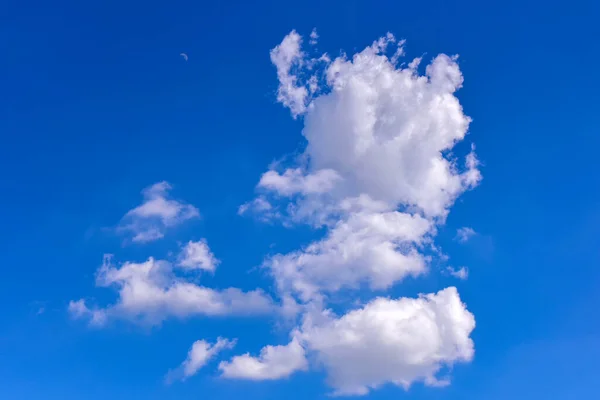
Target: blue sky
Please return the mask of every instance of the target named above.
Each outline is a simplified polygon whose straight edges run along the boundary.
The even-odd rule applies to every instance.
[[[284,4],[280,2],[230,2],[214,5],[191,2],[6,2],[0,25],[0,169],[2,206],[0,210],[0,397],[8,399],[65,399],[326,398],[335,391],[358,391],[373,399],[588,399],[598,392],[599,318],[600,179],[594,160],[598,145],[597,88],[597,5],[587,2],[430,3],[337,1]],[[398,147],[351,142],[363,132],[407,138],[406,121],[415,125],[414,141]],[[406,42],[402,59],[391,63],[398,41],[388,43],[384,72],[373,66],[385,56],[364,50],[389,31]],[[198,356],[206,362],[192,372],[185,361],[194,342],[214,346],[220,336],[222,343]],[[405,88],[435,59],[441,72],[409,90]],[[342,71],[329,86],[323,77],[344,50],[347,57]],[[211,301],[185,303],[181,287],[210,293]],[[429,175],[431,160],[456,162],[442,177]],[[366,129],[361,114],[365,104],[376,105],[375,123]],[[438,388],[423,376],[433,371],[438,379],[449,377],[451,384]],[[125,274],[130,266],[151,269],[150,278]],[[414,100],[423,95],[447,99],[426,107]],[[276,360],[258,358],[264,346],[275,346]],[[153,285],[150,292],[125,293],[135,285]],[[407,64],[417,57],[423,57],[411,78]],[[369,78],[398,77],[396,87]],[[461,242],[457,230],[467,227],[475,232]],[[469,273],[465,280],[451,275],[462,266]],[[396,379],[412,383],[408,391],[390,382]],[[302,48],[296,48],[292,29],[303,37]],[[284,299],[295,299],[295,313],[286,308]],[[336,338],[353,336],[359,341],[340,344]],[[308,43],[314,27],[319,35],[316,45]],[[331,61],[310,61],[326,52]],[[319,77],[313,94],[308,77]],[[440,54],[459,55],[457,60],[436,57]],[[456,82],[456,64],[465,82]],[[305,247],[315,242],[317,257]],[[457,145],[440,145],[451,136]],[[281,264],[299,273],[289,276]],[[114,255],[102,268],[104,254]],[[351,58],[360,52],[363,64]]]

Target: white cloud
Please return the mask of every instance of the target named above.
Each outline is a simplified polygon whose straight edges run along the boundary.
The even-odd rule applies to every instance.
[[[167,228],[173,227],[187,220],[194,218],[199,217],[199,211],[194,206],[187,204],[168,198],[168,191],[172,188],[168,182],[162,181],[144,189],[142,192],[144,200],[142,204],[127,212],[119,225],[118,230],[132,235],[131,240],[134,242],[143,243],[157,240],[163,238]]]
[[[361,308],[337,318],[331,311],[323,311],[331,294],[343,289],[366,288],[383,291],[408,276],[416,276],[427,271],[430,257],[444,257],[434,242],[438,225],[443,224],[457,197],[476,186],[482,180],[474,144],[466,155],[458,145],[466,136],[471,120],[464,112],[455,94],[464,81],[455,56],[438,55],[426,66],[424,75],[419,74],[420,57],[400,66],[399,58],[404,56],[404,42],[389,34],[351,57],[343,55],[332,60],[326,55],[311,59],[301,50],[302,38],[293,30],[270,55],[277,68],[280,87],[278,100],[291,111],[292,117],[303,116],[303,133],[306,143],[303,153],[284,168],[280,162],[263,174],[257,186],[259,200],[270,207],[244,207],[244,211],[276,215],[284,224],[305,223],[325,231],[323,238],[295,251],[268,257],[264,263],[275,280],[279,296],[294,306],[289,309],[303,314],[304,323],[294,333],[300,355],[287,362],[286,376],[300,368],[292,361],[307,358],[303,353],[313,354],[327,372],[329,383],[337,394],[363,394],[386,383],[407,387],[418,380],[430,385],[444,384],[446,380],[439,376],[443,367],[472,360],[474,349],[470,336],[476,321],[462,303],[454,287],[414,299],[376,299]],[[266,346],[259,357],[244,355],[221,365],[225,375],[261,378],[269,352],[283,348]],[[387,50],[395,42],[396,49]]]
[[[475,145],[471,143],[471,152],[466,156],[465,161],[466,172],[464,174],[464,182],[470,189],[478,185],[482,179],[481,173],[477,168],[480,164],[480,163],[475,153]]]
[[[260,180],[258,186],[259,187],[275,191],[279,194],[285,196],[290,196],[299,193],[303,194],[320,193],[324,193],[330,191],[333,187],[335,183],[340,177],[335,171],[326,169],[318,171],[314,174],[306,174],[299,168],[294,169],[287,169],[283,175],[271,170],[265,173]]]
[[[423,295],[416,299],[408,298],[397,299],[377,298],[360,309],[351,311],[338,319],[327,312],[317,318],[308,317],[299,336],[307,349],[315,353],[317,359],[326,369],[329,383],[334,389],[336,394],[361,395],[386,383],[390,383],[406,388],[419,380],[429,385],[438,385],[448,383],[444,379],[440,380],[437,375],[443,366],[451,366],[455,363],[470,361],[475,353],[470,335],[475,326],[474,316],[467,311],[455,288],[451,287],[434,294]]]
[[[278,207],[274,207],[264,196],[259,196],[251,201],[243,204],[238,208],[238,215],[252,214],[258,218],[261,222],[268,223],[282,219],[282,215]]]
[[[338,395],[363,395],[387,382],[406,388],[415,382],[421,381],[428,385],[443,385],[448,383],[447,378],[438,376],[442,367],[470,361],[475,353],[470,335],[475,326],[474,316],[465,308],[454,286],[433,294],[423,295],[418,298],[376,298],[361,308],[337,318],[331,311],[319,311],[315,309],[306,313],[302,327],[293,333],[291,343],[281,346],[265,346],[257,358],[247,354],[233,357],[229,362],[221,362],[219,368],[225,378],[256,380],[270,380],[288,377],[295,372],[309,369],[306,352],[313,354],[317,363],[326,369],[329,384]]]
[[[229,362],[221,362],[219,368],[222,372],[222,377],[237,379],[260,380],[272,380],[284,378],[297,371],[307,370],[308,366],[308,362],[304,354],[304,350],[296,338],[293,338],[289,344],[276,346],[265,346],[261,351],[259,357],[254,357],[247,354],[233,357]]]
[[[466,243],[469,239],[477,234],[472,228],[468,227],[463,227],[458,229],[456,234],[455,239],[456,240],[461,243]]]
[[[103,308],[90,309],[83,300],[71,302],[69,309],[74,317],[91,317],[94,324],[101,325],[110,318],[121,318],[147,324],[158,324],[168,317],[184,318],[195,315],[219,316],[224,315],[247,315],[264,314],[273,311],[273,305],[270,298],[261,290],[244,292],[236,288],[217,290],[195,284],[173,274],[173,265],[166,261],[149,258],[146,262],[140,263],[127,262],[118,267],[112,264],[109,257],[105,257],[103,265],[98,269],[96,283],[98,287],[114,287],[118,292],[118,299],[116,303]]]
[[[219,261],[210,250],[205,239],[201,239],[200,241],[189,241],[182,249],[177,265],[185,269],[194,270],[199,269],[214,272]]]
[[[298,79],[292,69],[300,67],[303,62],[303,54],[300,49],[302,38],[296,31],[292,31],[283,40],[279,45],[272,49],[270,55],[272,63],[276,66],[279,83],[277,98],[280,102],[290,109],[294,117],[305,112],[308,93],[306,87],[298,85]]]
[[[403,53],[404,41],[400,41],[391,60],[386,49],[397,40],[389,33],[352,57],[341,56],[329,62],[324,56],[321,74],[326,77],[322,90],[310,98],[303,91],[301,108],[287,97],[278,98],[293,114],[305,116],[303,134],[308,143],[296,166],[281,170],[271,169],[263,174],[257,186],[261,193],[255,202],[270,205],[262,208],[270,217],[279,216],[285,222],[304,222],[329,229],[325,238],[297,251],[276,255],[266,261],[281,290],[294,292],[305,300],[320,292],[333,291],[367,282],[373,289],[383,289],[407,276],[425,272],[428,258],[423,253],[424,246],[432,245],[438,223],[443,222],[456,198],[463,192],[475,186],[481,178],[473,145],[462,166],[452,156],[455,145],[465,137],[470,122],[454,93],[462,86],[463,78],[455,58],[439,54],[425,69],[425,75],[419,75],[416,69],[420,60],[415,60],[406,67],[399,67],[396,62]],[[308,59],[301,49],[302,38],[293,30],[272,53],[272,60],[279,70],[280,87],[310,87],[309,77],[317,77],[315,59]],[[281,200],[289,202],[280,212]],[[251,210],[261,216],[261,209],[255,207]],[[244,205],[244,213],[252,207]]]
[[[168,382],[179,379],[184,380],[194,375],[222,350],[234,348],[236,340],[230,340],[219,337],[216,342],[217,343],[211,344],[204,340],[198,340],[194,342],[183,363],[176,369],[167,373],[167,380]]]
[[[242,215],[251,210],[261,213],[271,211],[273,207],[268,200],[261,196],[255,198],[252,202],[246,203],[240,206],[238,210],[238,215]]]
[[[466,155],[458,145],[466,136],[470,122],[455,94],[464,81],[456,59],[442,54],[434,57],[421,76],[418,71],[419,58],[403,66],[397,63],[404,54],[404,42],[389,34],[351,57],[343,55],[332,60],[326,54],[312,59],[301,49],[302,37],[294,30],[270,53],[279,81],[277,98],[295,117],[302,116],[306,145],[300,157],[270,166],[257,183],[257,198],[239,207],[238,214],[254,213],[266,221],[278,220],[287,225],[302,223],[321,230],[324,236],[295,251],[267,257],[263,263],[273,278],[281,306],[276,309],[270,297],[260,290],[246,292],[236,289],[215,290],[190,281],[180,268],[214,270],[217,261],[205,242],[188,242],[175,264],[151,258],[142,263],[127,262],[117,267],[107,259],[97,273],[97,286],[116,288],[118,298],[114,304],[101,308],[91,308],[82,300],[71,302],[69,309],[74,317],[88,318],[98,326],[117,317],[155,325],[170,317],[183,318],[194,315],[216,315],[278,313],[295,325],[301,318],[302,324],[294,327],[289,344],[263,347],[258,355],[241,354],[219,364],[219,369],[225,379],[277,380],[309,368],[309,358],[325,370],[335,394],[360,395],[387,383],[407,388],[416,381],[435,386],[447,383],[444,368],[473,359],[474,346],[470,336],[476,322],[453,287],[415,298],[375,298],[359,309],[356,304],[344,304],[351,310],[340,316],[326,308],[333,294],[344,289],[366,289],[382,292],[407,277],[425,274],[433,257],[445,257],[434,242],[438,225],[443,224],[456,198],[482,181],[474,145]],[[135,241],[147,241],[162,237],[166,228],[199,215],[194,207],[166,198],[170,186],[165,181],[144,190],[144,203],[126,214],[121,228],[132,233]],[[228,343],[197,341],[179,369],[182,377],[192,375]],[[447,272],[460,275],[467,269]],[[317,39],[316,31],[310,37],[311,43]]]
[[[383,52],[391,41],[390,37],[381,39],[349,60],[340,56],[328,65],[325,72],[331,92],[315,97],[306,111],[303,134],[308,142],[305,154],[309,162],[307,175],[316,175],[322,170],[333,170],[340,178],[338,187],[329,191],[335,200],[366,194],[375,200],[384,201],[392,208],[401,205],[417,207],[430,217],[444,216],[456,197],[474,183],[473,171],[478,164],[470,162],[463,174],[444,154],[466,135],[470,120],[464,113],[454,92],[462,86],[462,76],[454,58],[438,55],[427,68],[426,76],[420,76],[411,68],[397,68]]]
[[[466,280],[468,277],[468,269],[465,267],[460,267],[459,269],[455,269],[455,268],[449,266],[448,268],[447,266],[447,271],[450,275],[454,277],[462,280]]]
[[[386,289],[395,282],[409,275],[416,276],[426,271],[426,260],[418,251],[416,245],[421,243],[431,228],[430,222],[420,216],[392,211],[383,213],[357,212],[340,221],[332,228],[324,239],[314,242],[304,249],[283,255],[279,254],[267,260],[266,264],[270,269],[282,293],[291,292],[300,296],[303,301],[314,299],[322,292],[334,292],[343,288],[355,288],[360,282],[367,282],[372,289]]]
[[[83,299],[75,301],[70,301],[68,307],[68,311],[72,317],[78,319],[82,318],[89,319],[90,325],[95,326],[99,326],[103,325],[106,321],[106,314],[104,310],[93,310],[88,307]]]

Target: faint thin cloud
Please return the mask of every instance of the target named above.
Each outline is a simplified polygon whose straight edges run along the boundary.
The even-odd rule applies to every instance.
[[[477,234],[472,228],[468,227],[464,227],[457,229],[457,234],[456,232],[455,240],[459,242],[460,243],[466,243],[469,239]]]

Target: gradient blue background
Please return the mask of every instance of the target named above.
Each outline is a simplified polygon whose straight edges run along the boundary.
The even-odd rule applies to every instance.
[[[93,287],[94,272],[106,251],[120,260],[139,260],[176,249],[177,241],[205,237],[223,264],[208,285],[250,288],[272,284],[260,272],[249,272],[268,252],[289,250],[312,238],[311,231],[267,226],[236,216],[237,206],[252,198],[254,185],[271,160],[301,147],[301,121],[293,121],[286,110],[275,102],[276,76],[267,53],[293,28],[306,35],[316,26],[320,35],[319,50],[356,52],[388,31],[407,39],[408,57],[458,52],[466,86],[458,93],[467,115],[473,117],[470,140],[476,142],[485,180],[479,188],[460,197],[438,239],[455,265],[468,265],[471,277],[462,283],[434,271],[426,278],[398,286],[391,294],[408,295],[455,285],[476,318],[474,362],[454,368],[452,385],[444,389],[415,386],[408,392],[389,386],[370,394],[369,399],[592,399],[600,392],[600,312],[600,176],[598,167],[600,64],[598,49],[600,7],[593,1],[414,2],[402,1],[207,2],[105,1],[3,1],[0,12],[0,399],[322,399],[328,392],[320,372],[302,373],[278,382],[235,382],[218,379],[214,363],[186,382],[167,386],[162,381],[167,370],[180,364],[193,340],[221,336],[241,338],[235,352],[258,351],[263,344],[284,342],[287,334],[264,319],[194,319],[168,322],[153,330],[123,324],[95,331],[66,315],[68,300],[91,296],[110,302],[113,293]],[[126,247],[106,230],[141,200],[140,189],[162,179],[174,184],[174,196],[198,206],[204,219],[183,226],[155,245]],[[452,241],[456,228],[469,225],[481,234],[462,247]],[[187,64],[178,56],[181,51],[190,55]]]

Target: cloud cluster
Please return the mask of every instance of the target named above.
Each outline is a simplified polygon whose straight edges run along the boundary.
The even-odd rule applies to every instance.
[[[295,193],[305,194],[315,192],[313,180],[319,180],[317,194],[326,191],[333,201],[365,195],[394,209],[400,205],[416,207],[429,217],[444,216],[458,195],[477,184],[480,178],[475,153],[471,152],[462,164],[449,157],[448,152],[465,137],[470,121],[454,94],[462,85],[463,79],[454,56],[439,55],[426,67],[424,76],[417,74],[418,58],[404,68],[398,68],[384,52],[395,40],[389,34],[350,59],[342,56],[330,62],[322,73],[325,80],[321,95],[315,97],[304,107],[295,106],[288,101],[282,101],[296,116],[300,109],[305,113],[303,135],[307,141],[305,153],[306,164],[283,172],[267,171],[258,185],[285,196]],[[287,46],[290,41],[295,44],[292,60],[299,66],[312,64],[297,47],[301,41],[293,31],[276,49]],[[289,91],[287,82],[293,82],[295,89],[301,88],[301,78],[309,72],[299,71],[293,76],[288,67],[284,81],[280,79],[280,91]],[[303,105],[309,100],[302,96]]]
[[[325,311],[321,321],[314,321],[309,317],[302,328],[301,337],[308,349],[316,354],[318,360],[325,368],[328,374],[328,383],[335,389],[335,393],[361,395],[387,382],[407,388],[415,381],[423,381],[430,386],[444,383],[435,377],[442,366],[461,361],[470,361],[474,353],[473,343],[469,336],[475,325],[474,318],[461,301],[455,288],[451,287],[434,294],[425,295],[415,299],[409,298],[392,299],[376,298],[360,309],[351,311],[339,318]]]
[[[176,273],[177,265],[165,260],[157,260],[152,257],[142,263],[126,262],[119,266],[113,265],[111,257],[105,256],[103,263],[97,272],[96,286],[116,289],[118,298],[114,304],[103,307],[91,307],[82,299],[70,302],[69,310],[74,317],[89,319],[91,325],[101,326],[111,319],[125,319],[143,324],[156,325],[170,317],[184,318],[196,315],[212,316],[265,314],[274,310],[271,298],[260,289],[247,292],[234,288],[218,290],[196,284],[189,275],[181,276]],[[186,247],[181,259],[186,260]]]
[[[302,37],[293,30],[270,54],[280,81],[278,100],[295,116],[302,115],[304,119],[303,135],[308,143],[298,164],[281,171],[273,169],[264,173],[257,186],[261,194],[253,201],[241,207],[240,212],[251,210],[268,221],[278,217],[287,222],[303,222],[329,228],[324,238],[294,252],[276,255],[265,262],[282,292],[296,294],[304,301],[327,292],[356,287],[365,282],[373,289],[384,289],[408,276],[416,276],[427,271],[427,258],[423,251],[436,233],[435,226],[443,221],[456,198],[465,191],[476,186],[481,178],[473,145],[462,163],[451,151],[465,137],[470,122],[454,93],[462,86],[463,78],[455,58],[439,54],[425,69],[425,75],[419,75],[417,68],[421,60],[416,58],[405,67],[398,67],[397,59],[403,52],[404,41],[397,43],[393,35],[388,34],[351,58],[341,56],[332,61],[325,55],[311,59],[301,49]],[[314,76],[321,85],[317,90],[308,90]],[[391,59],[386,52],[394,43],[397,47]],[[319,60],[322,69],[314,67]]]
[[[194,315],[220,315],[274,313],[285,316],[293,325],[288,343],[264,346],[257,354],[245,353],[220,362],[218,369],[225,379],[277,380],[312,367],[322,368],[335,395],[362,395],[387,383],[407,388],[417,381],[431,386],[448,384],[445,368],[473,359],[474,345],[470,336],[476,322],[454,287],[416,297],[384,298],[385,291],[408,277],[418,277],[428,272],[433,258],[441,255],[434,238],[457,198],[482,180],[474,145],[461,149],[471,121],[455,95],[464,81],[455,56],[437,55],[423,70],[420,57],[401,65],[405,43],[388,34],[351,57],[343,54],[333,60],[326,54],[312,56],[302,49],[303,38],[293,30],[269,53],[279,81],[277,99],[296,118],[301,117],[306,144],[301,155],[289,164],[277,163],[258,179],[256,198],[239,207],[238,214],[252,214],[262,221],[309,225],[324,234],[296,251],[266,256],[263,266],[275,283],[271,296],[259,289],[247,292],[234,288],[219,290],[199,285],[193,279],[194,272],[215,272],[219,262],[204,240],[187,242],[174,261],[150,259],[142,263],[126,262],[117,266],[107,257],[97,273],[97,286],[114,288],[119,296],[114,304],[103,307],[91,307],[82,299],[68,305],[73,316],[88,319],[97,326],[117,317],[155,325],[170,317],[183,318]],[[132,241],[143,242],[163,238],[165,229],[200,215],[195,207],[167,198],[168,183],[162,182],[144,190],[144,203],[125,214],[120,229],[132,235]],[[214,345],[202,340],[195,342],[187,357],[176,371],[177,380],[192,376],[222,349],[233,347],[234,341],[219,338]],[[332,296],[359,290],[370,292],[372,299],[361,306],[345,303],[344,312],[331,311]],[[446,273],[465,280],[468,270],[446,268]],[[462,228],[456,239],[463,242],[475,233],[471,228]],[[315,29],[308,39],[313,47],[319,38]]]
[[[466,136],[470,121],[454,94],[464,83],[456,58],[438,54],[424,69],[424,75],[419,74],[420,58],[400,67],[397,60],[404,55],[404,41],[398,42],[390,33],[350,58],[344,55],[331,60],[326,54],[310,58],[301,48],[302,38],[293,30],[270,54],[279,78],[278,100],[296,117],[303,116],[306,147],[294,165],[281,169],[280,164],[264,173],[257,184],[258,197],[242,209],[268,220],[279,219],[285,224],[304,223],[326,230],[323,237],[295,251],[268,257],[263,264],[275,281],[279,297],[296,305],[303,321],[292,333],[292,340],[288,345],[264,347],[259,356],[242,355],[220,365],[225,377],[270,379],[270,372],[282,377],[307,367],[303,361],[309,353],[326,369],[329,383],[337,394],[363,394],[387,382],[406,388],[418,380],[433,386],[443,384],[446,380],[436,377],[442,367],[471,360],[474,351],[470,335],[476,323],[453,287],[417,298],[376,298],[360,308],[338,316],[327,308],[330,295],[340,291],[366,288],[381,292],[409,276],[416,277],[426,272],[432,257],[439,252],[434,243],[437,225],[443,223],[457,197],[478,184],[481,179],[474,145],[469,147],[462,161],[455,148]],[[462,279],[466,278],[466,269],[449,272]]]
[[[456,288],[451,287],[434,294],[422,295],[418,298],[376,298],[360,309],[353,310],[341,316],[337,316],[330,310],[305,313],[302,326],[294,331],[292,342],[283,346],[265,346],[258,357],[253,357],[248,354],[234,357],[230,362],[222,362],[219,367],[224,377],[255,380],[267,380],[287,377],[295,372],[307,370],[306,353],[314,354],[318,363],[327,372],[329,384],[337,395],[363,395],[387,382],[408,389],[415,381],[421,381],[428,385],[436,386],[449,384],[448,378],[438,379],[437,374],[445,366],[449,367],[458,362],[469,362],[474,354],[474,345],[469,336],[475,327],[475,319],[461,301]]]
[[[419,58],[402,67],[397,65],[397,57],[403,54],[404,40],[398,43],[390,33],[350,59],[343,55],[332,61],[325,55],[310,59],[301,49],[302,38],[294,30],[270,53],[280,81],[278,100],[296,116],[303,115],[306,147],[297,164],[282,171],[273,169],[264,173],[256,187],[262,194],[242,208],[244,212],[251,210],[258,214],[268,213],[270,219],[280,215],[283,220],[327,227],[328,231],[324,238],[289,254],[278,254],[265,261],[282,293],[298,295],[302,301],[343,288],[353,288],[364,282],[374,289],[384,289],[408,276],[417,276],[427,270],[427,257],[423,249],[432,243],[437,224],[442,223],[456,198],[463,192],[476,186],[481,178],[473,145],[462,163],[451,151],[466,135],[470,120],[464,113],[455,93],[462,85],[463,79],[455,57],[439,55],[425,68],[425,76],[418,73]],[[317,76],[321,86],[316,92],[308,90],[311,78]],[[385,53],[393,43],[398,47],[391,58]],[[319,60],[323,60],[320,73],[314,64]]]

